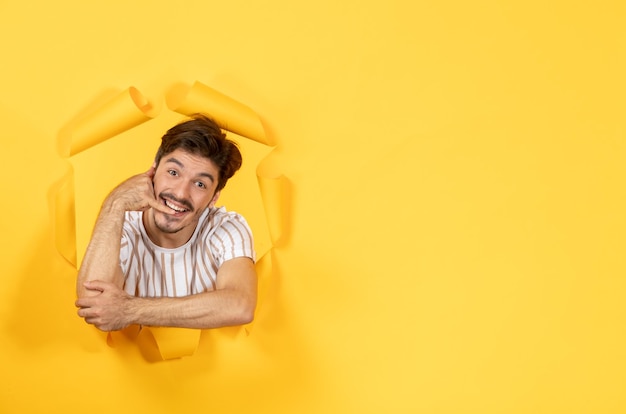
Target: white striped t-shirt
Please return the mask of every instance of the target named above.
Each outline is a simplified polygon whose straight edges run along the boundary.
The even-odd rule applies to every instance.
[[[255,255],[251,230],[243,217],[235,212],[227,212],[223,206],[219,208],[207,208],[200,217],[196,229],[188,242],[179,248],[170,249],[157,246],[148,237],[142,221],[142,212],[126,212],[121,241],[120,262],[125,278],[124,290],[131,295],[143,297],[179,297],[214,290],[217,282],[217,271],[223,262],[236,257],[249,257],[255,260]]]

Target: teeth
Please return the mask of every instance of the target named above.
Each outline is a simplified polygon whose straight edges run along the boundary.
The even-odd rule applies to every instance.
[[[175,211],[179,212],[183,212],[187,211],[187,209],[179,207],[176,206],[172,204],[167,200],[165,200],[165,203],[167,206]]]

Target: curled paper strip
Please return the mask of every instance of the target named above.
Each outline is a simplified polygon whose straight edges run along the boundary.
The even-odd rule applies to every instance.
[[[209,114],[223,129],[267,145],[271,145],[266,134],[260,119],[254,111],[245,105],[199,82],[195,82],[191,87],[180,85],[170,91],[166,99],[167,105],[171,110],[188,116],[197,113]]]
[[[174,328],[152,327],[149,328],[143,327],[139,333],[136,340],[145,358],[150,361],[154,361],[174,359],[193,355],[197,349],[200,340],[201,330],[197,329]]]
[[[289,206],[289,190],[287,178],[282,175],[275,177],[267,177],[259,175],[258,179],[265,208],[271,239],[274,246],[278,246],[284,243],[286,237],[289,220],[288,208]]]
[[[264,293],[272,274],[271,248],[272,240],[277,241],[283,238],[285,222],[285,194],[281,193],[286,183],[285,177],[271,178],[261,178],[255,167],[272,151],[259,116],[248,107],[196,81],[193,86],[173,88],[167,96],[168,107],[184,116],[202,112],[213,118],[224,129],[249,140],[239,141],[247,161],[229,185],[239,190],[227,192],[221,197],[230,208],[243,214],[249,222],[254,234],[257,253],[257,271],[259,278],[259,305],[262,301]],[[95,110],[69,124],[59,135],[61,155],[80,164],[80,160],[85,154],[74,156],[140,124],[156,116],[156,111],[137,89],[130,87]],[[108,336],[110,345],[123,338],[136,342],[148,360],[166,360],[192,355],[198,347],[201,330],[160,327],[144,327],[131,334],[112,333]],[[62,255],[75,266],[80,266],[77,260],[76,223],[75,205],[78,197],[86,205],[83,192],[89,190],[75,181],[71,168],[54,190],[55,196],[53,205],[57,248]],[[244,327],[246,332],[250,330],[254,322]]]
[[[77,264],[75,231],[76,233],[75,217],[74,178],[73,170],[70,166],[65,174],[57,183],[53,185],[51,193],[51,204],[53,219],[53,231],[56,248],[59,252],[68,262],[74,266]]]
[[[75,155],[104,141],[153,118],[156,114],[152,105],[135,87],[130,87],[107,102],[96,110],[76,120],[61,131],[59,139],[62,155],[66,157]]]
[[[272,253],[270,252],[256,262],[255,268],[257,273],[258,282],[257,297],[257,309],[261,309],[263,303],[265,299],[267,290],[269,286],[272,277],[273,269]],[[244,326],[246,334],[250,334],[255,324],[256,318],[251,322]]]
[[[87,149],[95,146],[123,132],[139,125],[150,119],[155,115],[151,104],[136,88],[131,87],[104,101],[101,105],[70,122],[59,132],[58,141],[61,157],[71,157]],[[60,254],[75,267],[79,266],[80,258],[77,251],[77,238],[75,182],[73,170],[70,163],[70,170],[63,178],[64,185],[59,185],[54,188],[55,195],[54,221],[55,242]]]

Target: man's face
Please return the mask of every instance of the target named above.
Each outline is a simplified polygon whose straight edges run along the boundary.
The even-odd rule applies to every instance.
[[[219,171],[213,162],[207,158],[178,149],[168,154],[163,156],[157,168],[153,179],[155,195],[158,201],[164,204],[172,210],[172,214],[166,214],[153,210],[154,224],[159,231],[180,238],[183,244],[191,237],[198,221],[199,217],[207,206],[212,206],[220,195],[216,190],[218,183]]]

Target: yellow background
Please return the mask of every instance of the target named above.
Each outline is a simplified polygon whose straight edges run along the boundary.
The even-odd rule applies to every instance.
[[[284,0],[167,2],[114,0],[96,5],[82,1],[61,0],[54,2],[0,1],[2,170],[2,282],[0,286],[0,413],[49,412],[230,412],[617,413],[626,411],[625,250],[626,245],[625,144],[626,3],[619,1],[319,1],[307,4]],[[273,252],[276,271],[249,337],[231,328],[205,332],[195,357],[148,364],[133,347],[109,348],[100,334],[78,318],[73,307],[75,270],[56,252],[51,231],[50,188],[66,173],[67,161],[58,156],[56,141],[59,129],[101,95],[131,86],[157,97],[168,83],[200,81],[251,107],[260,115],[278,146],[267,161],[290,180],[289,235]]]

